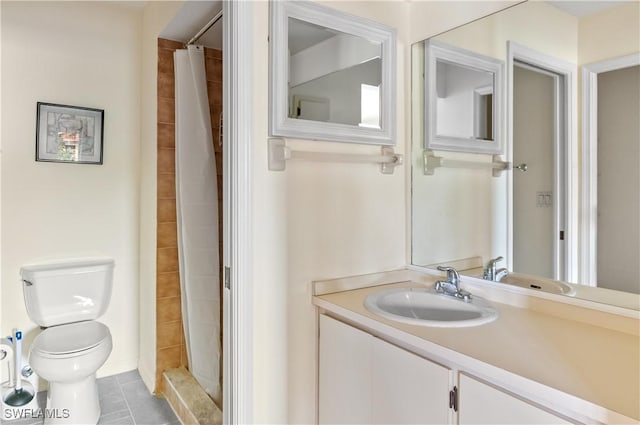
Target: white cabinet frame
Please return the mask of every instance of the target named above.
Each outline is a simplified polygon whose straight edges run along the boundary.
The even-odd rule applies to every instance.
[[[272,136],[380,145],[394,145],[396,125],[396,30],[377,22],[344,13],[315,3],[303,1],[271,1],[270,51],[270,104],[269,131]],[[381,45],[381,62],[382,70],[380,92],[380,129],[345,124],[297,119],[289,118],[289,87],[288,78],[289,72],[288,19],[293,18],[362,38]]]
[[[425,149],[490,154],[502,154],[504,149],[503,133],[504,107],[504,65],[503,61],[433,40],[426,40],[425,45],[425,135]],[[493,74],[493,140],[485,140],[472,137],[466,138],[437,134],[436,124],[437,120],[437,61],[442,61],[474,70],[485,71]]]

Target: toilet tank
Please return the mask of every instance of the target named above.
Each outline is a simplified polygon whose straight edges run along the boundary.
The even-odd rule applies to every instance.
[[[91,258],[43,264],[25,265],[20,270],[26,309],[31,320],[40,326],[46,327],[87,320],[94,320],[101,316],[106,310],[110,301],[113,277],[114,260],[109,258]]]

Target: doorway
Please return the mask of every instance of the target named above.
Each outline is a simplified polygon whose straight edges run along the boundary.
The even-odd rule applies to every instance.
[[[156,44],[154,52],[160,53],[157,38],[172,38],[154,25],[167,22],[175,16],[179,8],[187,5],[222,8],[222,52],[223,166],[222,275],[221,282],[223,311],[222,328],[222,423],[252,423],[253,393],[253,348],[252,254],[254,240],[252,231],[253,213],[252,199],[253,141],[253,74],[254,2],[187,2],[180,5],[163,7],[158,3],[150,4],[150,15],[154,21],[147,41]],[[153,278],[148,292],[149,302],[145,299],[139,304],[145,309],[144,335],[150,335],[139,366],[149,366],[144,375],[146,384],[155,392],[160,390],[157,385],[162,379],[162,372],[169,368],[179,368],[181,360],[187,357],[182,348],[179,285],[175,264],[177,247],[171,246],[167,252],[172,250],[172,265],[173,279],[159,279],[160,255],[151,256],[158,260],[148,272]],[[157,117],[168,121],[174,114],[174,103],[165,90],[174,91],[172,79],[164,78],[160,82],[159,61],[145,70],[147,92],[157,98]],[[176,204],[163,200],[163,205],[151,205],[144,217],[149,217],[149,231],[154,232],[163,227],[173,244],[176,238]],[[157,171],[161,157],[157,155],[158,162],[152,165],[148,190],[162,190],[167,199],[176,190],[170,167],[164,171],[166,179],[161,182]],[[191,17],[202,21],[189,29],[175,48],[183,48],[187,40],[202,28],[204,22],[216,14],[212,13],[194,13]],[[149,122],[147,127],[159,136],[151,148],[158,149],[160,136],[165,137],[164,142],[172,143],[173,130],[170,126],[159,126],[157,122]],[[171,328],[160,332],[158,318],[160,313],[172,322]],[[165,151],[162,160],[169,164],[174,156]],[[162,345],[170,345],[161,354],[159,336],[166,337]],[[172,226],[159,226],[161,216],[165,221],[173,221]],[[148,248],[156,250],[157,232]],[[159,301],[163,298],[173,298],[171,306],[166,305],[168,300]],[[165,60],[163,66],[173,69],[172,63]],[[168,58],[173,58],[173,52],[164,52]],[[165,196],[154,196],[153,202]]]
[[[640,219],[640,192],[637,187],[640,180],[640,135],[638,93],[640,93],[640,65],[606,72],[598,74],[598,110],[597,185],[599,189],[597,222],[596,281],[599,286],[629,292],[640,293],[640,276],[638,268],[638,260],[640,256]]]
[[[571,183],[574,179],[572,161],[575,150],[573,134],[573,104],[569,100],[573,90],[575,66],[510,42],[508,50],[508,94],[509,109],[507,158],[513,165],[513,171],[507,176],[508,196],[508,267],[511,271],[559,280],[574,281],[577,270],[574,251],[577,244],[577,232],[572,231],[576,221],[574,203],[575,191],[571,189]]]
[[[563,177],[562,169],[557,169],[556,156],[560,151],[556,117],[558,112],[556,107],[560,77],[521,62],[515,62],[513,73],[513,162],[514,166],[513,177],[513,270],[522,273],[554,279],[558,279],[565,274],[565,266],[562,256],[562,239],[556,236],[556,228],[564,229],[562,206],[563,194],[555,189],[563,189],[561,182],[555,182]]]
[[[223,326],[227,312],[224,305],[223,273],[224,255],[229,241],[222,222],[228,220],[228,192],[224,186],[229,174],[227,138],[224,129],[224,96],[223,3],[188,2],[181,6],[159,35],[158,44],[157,92],[158,96],[158,212],[158,241],[156,294],[157,304],[156,327],[157,331],[156,392],[163,393],[183,422],[223,422],[222,405],[227,376],[223,373],[226,349],[223,344]]]
[[[636,54],[585,65],[582,72],[583,124],[583,220],[582,237],[584,241],[581,253],[581,271],[584,281],[591,285],[640,294],[640,265],[637,260],[640,255],[640,197],[637,187],[640,176],[640,125],[637,118],[640,113],[640,56]]]

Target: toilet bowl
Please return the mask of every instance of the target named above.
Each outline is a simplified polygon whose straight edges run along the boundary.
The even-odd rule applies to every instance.
[[[42,265],[24,266],[21,270],[24,287],[25,302],[29,315],[34,322],[45,328],[34,340],[30,348],[29,362],[33,370],[49,383],[46,407],[43,411],[44,424],[96,424],[100,416],[99,396],[96,380],[96,372],[106,361],[112,349],[111,333],[106,325],[94,320],[103,314],[109,302],[111,292],[113,259],[92,259]]]
[[[112,339],[108,328],[100,322],[88,321],[52,327],[44,330],[33,342],[29,356],[29,361],[32,368],[38,375],[49,382],[45,415],[45,423],[55,424],[62,423],[85,424],[97,423],[100,416],[100,410],[96,379],[96,371],[105,363],[112,349]]]

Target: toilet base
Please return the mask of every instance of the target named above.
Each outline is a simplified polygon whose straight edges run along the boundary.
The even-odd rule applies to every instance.
[[[47,395],[47,399],[46,408],[43,412],[44,416],[44,425],[94,424],[98,422],[100,415],[100,408],[97,383],[95,373],[82,380],[73,382],[49,382],[49,389]]]

